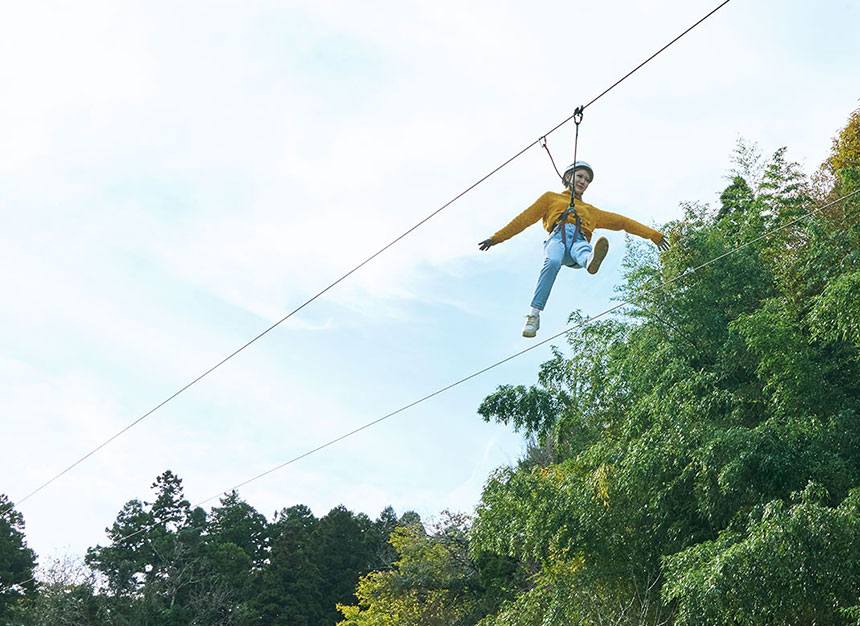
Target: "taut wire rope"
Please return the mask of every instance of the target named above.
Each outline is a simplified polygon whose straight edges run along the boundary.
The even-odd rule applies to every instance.
[[[724,1],[605,90],[587,104],[577,108],[575,112],[492,170],[397,237],[291,311],[220,361],[182,387],[177,391],[68,466],[17,501],[21,504],[47,487],[74,468],[118,438],[260,339],[380,255],[479,185],[521,156],[535,145],[579,115],[581,116],[583,110],[604,96],[645,65],[727,4],[730,0]]]

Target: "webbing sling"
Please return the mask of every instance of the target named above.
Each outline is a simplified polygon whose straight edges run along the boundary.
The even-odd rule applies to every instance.
[[[571,203],[569,206],[552,225],[551,232],[558,226],[561,230],[562,241],[564,246],[565,254],[568,254],[568,247],[566,237],[566,229],[567,219],[571,213],[575,218],[575,227],[572,244],[576,242],[579,237],[581,230],[581,219],[574,207],[574,195],[572,190],[571,194],[572,198]]]
[[[572,180],[570,184],[571,200],[569,206],[559,217],[553,224],[550,232],[554,231],[557,226],[561,228],[562,241],[564,246],[564,254],[568,254],[569,250],[567,245],[566,230],[566,225],[569,215],[573,214],[575,218],[575,227],[572,245],[579,237],[581,230],[581,219],[575,208],[575,190]],[[581,105],[575,109],[573,117],[575,125],[574,160],[575,164],[577,160],[577,156],[579,125],[583,118],[583,111],[584,107]],[[544,135],[539,141],[541,146],[545,148],[556,171],[558,173],[555,163],[549,150]],[[561,177],[563,182],[565,177]]]

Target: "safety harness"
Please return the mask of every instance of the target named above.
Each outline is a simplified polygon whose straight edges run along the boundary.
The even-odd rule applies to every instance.
[[[574,195],[572,190],[571,195],[571,202],[568,208],[557,218],[553,224],[550,232],[554,231],[557,226],[561,229],[562,240],[566,254],[568,251],[568,247],[566,237],[566,225],[568,217],[573,214],[575,218],[575,227],[572,244],[576,242],[580,235],[582,223],[580,217],[576,211],[574,205]]]
[[[581,219],[575,208],[575,191],[572,182],[570,186],[571,198],[568,208],[555,220],[550,230],[551,234],[557,227],[561,227],[561,232],[565,255],[569,253],[566,235],[566,224],[570,215],[573,214],[575,218],[575,227],[572,244],[576,242],[580,235],[582,224]],[[573,117],[575,125],[574,162],[576,162],[578,143],[579,124],[582,122],[584,107],[581,105],[575,109]],[[540,145],[545,149],[557,173],[564,183],[564,178],[558,171],[551,153],[547,145],[546,136],[542,136],[539,140]]]

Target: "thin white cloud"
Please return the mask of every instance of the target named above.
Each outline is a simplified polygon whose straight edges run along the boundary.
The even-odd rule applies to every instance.
[[[15,495],[135,418],[420,220],[603,89],[716,4],[675,0],[526,4],[512,2],[430,3],[257,2],[200,6],[117,2],[10,4],[0,22],[0,215],[0,266],[3,414],[21,416],[7,431],[22,447],[2,460],[3,490]],[[484,255],[475,246],[545,191],[559,186],[546,155],[536,147],[180,398],[26,505],[28,535],[39,552],[63,544],[82,551],[127,501],[168,467],[176,469],[194,494],[225,488],[470,371],[524,347],[518,331],[540,261],[539,227]],[[598,169],[588,200],[651,224],[673,219],[682,200],[714,200],[738,135],[760,142],[765,153],[783,145],[811,171],[826,154],[832,137],[855,105],[856,8],[834,0],[811,7],[766,2],[731,4],[592,108],[580,128],[580,154]],[[305,500],[319,513],[341,500],[350,507],[443,508],[477,498],[481,463],[500,462],[492,443],[497,434],[474,417],[474,396],[455,406],[433,404],[446,420],[431,423],[475,439],[473,447],[450,449],[451,475],[426,481],[431,450],[415,451],[416,430],[428,441],[437,435],[418,418],[438,417],[432,407],[390,429],[381,428],[328,456],[248,488],[247,497],[266,511]],[[615,274],[593,281],[568,273],[555,294],[546,326],[561,326],[568,309],[598,310]],[[548,138],[559,166],[572,159],[573,127],[569,124]],[[477,388],[534,375],[528,364],[489,375]],[[79,512],[64,528],[54,524],[56,507]],[[381,473],[372,472],[378,447],[390,450]],[[79,511],[75,496],[84,485],[90,505]],[[344,471],[341,456],[352,459],[357,471]]]

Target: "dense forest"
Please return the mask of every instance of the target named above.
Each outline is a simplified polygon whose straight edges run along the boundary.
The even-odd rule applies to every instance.
[[[155,480],[151,501],[130,500],[108,530],[108,545],[90,548],[83,562],[40,564],[26,544],[24,520],[5,496],[0,495],[0,623],[17,625],[200,625],[357,626],[738,625],[860,624],[860,194],[839,200],[860,190],[860,109],[834,139],[831,154],[811,180],[781,150],[764,159],[753,145],[739,144],[730,181],[715,206],[687,203],[682,218],[665,226],[674,246],[658,259],[653,250],[629,241],[617,298],[626,305],[612,317],[585,324],[580,312],[570,316],[576,328],[539,369],[536,385],[504,385],[485,398],[477,413],[521,431],[529,442],[520,461],[491,475],[473,514],[444,513],[430,528],[413,512],[398,517],[389,507],[375,520],[338,507],[319,519],[304,505],[283,509],[269,521],[234,492],[209,511],[189,507],[179,478],[168,470]]]
[[[397,528],[422,528],[418,514],[408,512],[398,518],[389,507],[375,520],[338,506],[319,519],[305,506],[292,506],[276,513],[270,522],[233,491],[207,513],[201,508],[192,509],[184,495],[181,479],[167,470],[152,484],[152,501],[129,500],[107,532],[109,545],[89,548],[83,563],[68,560],[49,564],[31,581],[35,555],[24,545],[22,520],[4,499],[0,527],[0,575],[5,585],[0,601],[0,623],[22,625],[126,625],[257,624],[302,625],[335,624],[340,616],[336,604],[352,600],[358,579],[371,571],[390,569],[398,556],[389,538]]]

